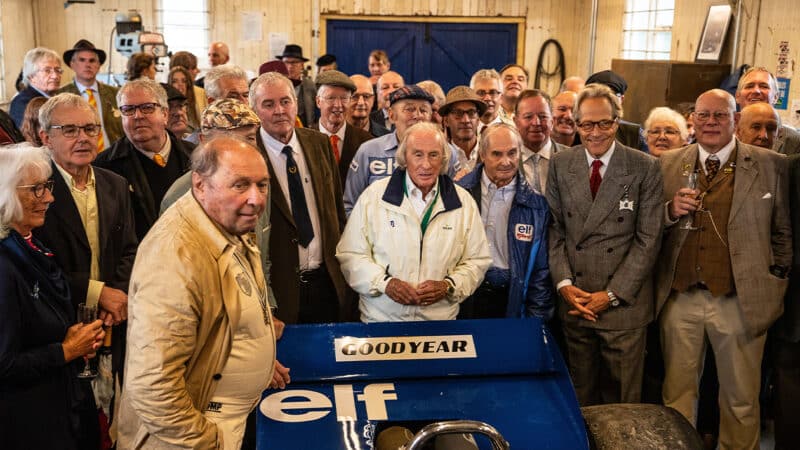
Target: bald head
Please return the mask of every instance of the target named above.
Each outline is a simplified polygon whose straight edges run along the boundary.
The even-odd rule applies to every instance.
[[[560,88],[560,92],[570,91],[576,93],[580,91],[585,85],[585,81],[583,78],[576,76],[572,76],[565,79],[562,83]]]
[[[769,149],[773,147],[780,123],[779,115],[771,105],[762,102],[750,104],[741,110],[736,127],[736,136],[741,142]]]
[[[378,105],[379,109],[388,108],[389,106],[389,95],[394,91],[405,85],[403,77],[395,71],[387,71],[379,78],[377,86]]]
[[[229,48],[225,43],[221,42],[213,42],[209,48],[208,56],[210,65],[213,67],[220,65],[225,64],[229,61]]]
[[[733,96],[721,89],[713,89],[703,93],[698,97],[693,115],[696,133],[696,141],[711,153],[715,153],[723,148],[733,139],[735,127],[734,117],[736,106]]]

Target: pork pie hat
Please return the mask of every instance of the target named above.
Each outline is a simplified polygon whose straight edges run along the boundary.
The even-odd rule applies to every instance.
[[[485,113],[487,106],[477,94],[469,86],[461,85],[453,88],[447,93],[444,105],[440,106],[438,111],[441,116],[447,115],[450,111],[455,103],[467,101],[474,103],[478,111],[480,117]]]

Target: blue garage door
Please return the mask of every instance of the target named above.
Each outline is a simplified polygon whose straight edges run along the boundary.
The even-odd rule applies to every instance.
[[[386,50],[392,65],[392,69],[403,75],[407,83],[414,83],[428,79],[436,80],[446,92],[455,85],[468,84],[472,73],[483,68],[494,68],[498,70],[507,64],[516,61],[517,49],[517,24],[410,22],[339,20],[327,20],[326,52],[336,55],[340,70],[348,74],[361,73],[368,75],[367,61],[370,52],[375,49]]]

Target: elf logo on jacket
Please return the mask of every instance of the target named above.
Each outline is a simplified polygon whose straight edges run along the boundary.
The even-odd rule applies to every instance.
[[[527,224],[516,224],[514,230],[515,228],[515,238],[520,241],[531,242],[533,238],[533,225]]]
[[[391,176],[396,167],[396,162],[394,157],[370,157],[368,160],[368,168],[370,177],[380,177]]]
[[[388,420],[386,401],[398,399],[394,383],[372,383],[363,387],[363,393],[355,394],[353,385],[333,385],[333,403],[329,396],[321,392],[313,390],[289,389],[270,394],[261,401],[259,408],[260,412],[270,419],[278,422],[291,423],[308,422],[322,419],[335,409],[336,421],[350,421],[357,420],[356,401],[363,402],[366,408],[366,415],[368,420]]]

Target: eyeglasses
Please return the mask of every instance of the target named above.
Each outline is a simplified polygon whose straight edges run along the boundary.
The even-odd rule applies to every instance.
[[[477,90],[476,93],[479,97],[484,97],[488,95],[493,98],[498,96],[502,93],[498,90],[493,89],[488,91],[484,90]]]
[[[125,105],[118,107],[123,116],[133,116],[137,109],[144,115],[149,115],[155,113],[156,109],[161,107],[161,105],[157,103],[145,103],[137,105]]]
[[[351,99],[356,102],[360,101],[361,100],[368,101],[372,99],[375,95],[373,94],[367,93],[364,93],[360,94],[356,94],[352,95]]]
[[[38,70],[38,72],[42,72],[49,76],[53,74],[54,73],[59,74],[59,75],[64,73],[63,69],[59,67],[43,67]]]
[[[704,111],[695,111],[693,114],[696,122],[705,122],[709,120],[713,116],[714,119],[719,122],[725,122],[729,120],[731,116],[731,113],[727,111],[725,112],[718,111],[714,112]]]
[[[342,96],[333,96],[321,97],[321,98],[325,103],[330,104],[334,104],[338,103],[345,104],[349,103],[351,96],[349,95],[346,95]]]
[[[478,111],[475,109],[465,110],[457,109],[453,109],[448,113],[453,115],[457,119],[462,119],[466,115],[470,119],[475,119],[478,115]]]
[[[605,119],[607,120],[595,121],[582,121],[576,125],[583,131],[586,132],[590,132],[596,127],[603,131],[607,131],[611,129],[617,121],[616,119],[611,120]]]
[[[48,181],[40,183],[29,185],[20,185],[15,188],[20,189],[29,189],[33,194],[35,198],[39,199],[43,197],[46,189],[52,193],[54,185],[54,180],[48,180]]]
[[[419,106],[419,107],[411,105],[404,105],[401,110],[406,114],[409,115],[417,113],[424,115],[430,115],[432,112],[430,108],[425,106]]]
[[[678,130],[671,128],[660,129],[659,127],[655,129],[651,129],[647,130],[647,134],[654,137],[662,135],[662,133],[668,137],[676,137],[680,135],[680,133]]]
[[[53,129],[59,129],[64,137],[71,138],[75,138],[79,136],[80,130],[83,130],[86,135],[90,137],[94,137],[98,136],[102,132],[102,128],[100,124],[89,124],[82,126],[71,124],[65,125],[52,125],[48,128]]]

